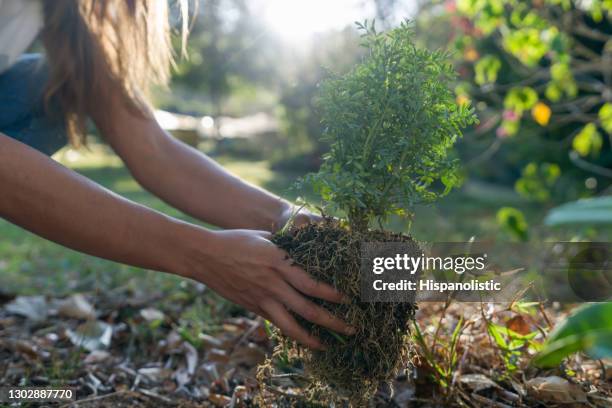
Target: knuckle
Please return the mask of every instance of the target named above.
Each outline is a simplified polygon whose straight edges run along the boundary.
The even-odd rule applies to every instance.
[[[317,307],[311,305],[307,305],[303,310],[303,317],[311,321],[317,321],[321,318],[321,314]]]

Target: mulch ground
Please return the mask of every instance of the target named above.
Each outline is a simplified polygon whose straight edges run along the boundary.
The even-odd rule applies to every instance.
[[[66,298],[0,295],[0,384],[18,386],[68,386],[76,390],[77,402],[37,404],[41,406],[106,407],[256,407],[256,396],[261,392],[256,379],[257,368],[271,352],[274,345],[267,337],[264,320],[230,308],[211,316],[209,307],[206,318],[216,321],[214,325],[194,326],[194,320],[186,321],[184,312],[202,306],[202,299],[213,299],[206,289],[191,290],[179,299],[157,294],[137,293],[121,288],[104,293],[76,294]],[[565,314],[559,307],[540,308],[537,314],[522,313],[502,305],[454,304],[447,306],[431,303],[422,305],[416,317],[431,355],[441,361],[450,357],[449,342],[455,327],[461,319],[463,327],[454,351],[455,359],[445,385],[440,384],[439,367],[432,367],[421,348],[416,344],[412,368],[398,376],[392,387],[382,386],[371,405],[383,407],[435,406],[506,407],[612,407],[612,364],[578,355],[567,360],[564,366],[551,370],[539,370],[528,365],[532,354],[527,348],[509,356],[493,344],[486,328],[491,322],[519,332],[542,331],[535,340],[541,342],[552,324]],[[263,397],[272,406],[318,406],[304,399],[304,373],[299,364],[276,363],[275,373],[266,380]]]

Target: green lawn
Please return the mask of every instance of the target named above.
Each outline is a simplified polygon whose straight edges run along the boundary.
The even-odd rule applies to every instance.
[[[58,295],[74,292],[86,292],[127,285],[151,285],[155,287],[176,287],[181,281],[169,276],[113,263],[77,253],[42,239],[0,219],[0,287],[4,292],[27,294],[42,293]],[[477,239],[501,237],[495,219],[497,208],[506,205],[522,206],[530,220],[537,221],[543,214],[543,210],[527,206],[510,191],[476,184],[471,184],[452,194],[437,205],[417,208],[411,230],[412,234],[421,240],[440,241],[464,241],[473,236]],[[59,161],[121,195],[167,214],[188,220],[192,220],[145,191],[133,180],[119,159],[103,146],[93,145],[90,150],[78,153],[71,150],[60,152],[56,157]],[[298,174],[281,174],[270,169],[267,162],[217,156],[218,161],[231,171],[249,181],[292,199],[298,195],[289,188]],[[395,230],[407,230],[407,225],[397,220],[392,220],[389,226]]]

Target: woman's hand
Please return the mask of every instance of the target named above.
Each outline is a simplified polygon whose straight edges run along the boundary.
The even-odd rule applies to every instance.
[[[270,242],[270,232],[247,230],[225,230],[210,232],[199,243],[195,241],[196,249],[189,262],[189,271],[181,274],[204,283],[224,297],[267,319],[279,327],[284,334],[311,348],[322,349],[321,343],[298,324],[289,311],[293,312],[314,323],[340,333],[349,335],[355,333],[347,324],[332,315],[323,308],[306,299],[305,295],[339,303],[345,298],[330,286],[316,281],[301,269],[293,265],[287,254]]]

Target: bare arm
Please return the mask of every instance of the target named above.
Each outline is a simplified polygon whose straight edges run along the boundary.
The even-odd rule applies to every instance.
[[[134,115],[123,106],[118,100],[110,113],[111,121],[95,121],[103,134],[124,161],[137,181],[148,190],[173,206],[203,221],[225,228],[240,228],[273,231],[283,226],[293,211],[293,207],[290,203],[231,174],[205,155],[170,136],[152,119]]]
[[[0,133],[0,216],[38,235],[79,251],[124,263],[159,270],[170,270],[169,260],[161,254],[155,254],[155,249],[169,243],[178,221],[118,196],[72,171],[56,163],[40,153]],[[141,240],[144,235],[148,240]]]
[[[285,254],[268,240],[269,232],[244,230],[212,231],[171,218],[118,196],[55,162],[27,146],[0,133],[0,216],[43,237],[85,253],[127,264],[171,273],[201,281],[230,300],[272,321],[288,335],[311,347],[320,347],[319,342],[299,326],[286,309],[290,309],[309,320],[345,334],[351,330],[345,324],[305,298],[303,294],[339,302],[342,296],[328,286],[317,283],[303,271],[291,265]]]

